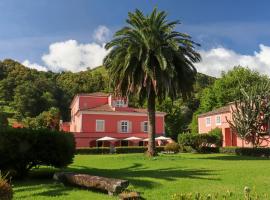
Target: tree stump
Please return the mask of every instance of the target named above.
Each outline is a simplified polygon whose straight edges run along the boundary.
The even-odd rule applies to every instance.
[[[108,192],[109,195],[113,195],[121,193],[124,189],[128,187],[129,183],[127,180],[116,179],[97,176],[92,176],[87,174],[83,174],[68,172],[60,172],[54,174],[53,179],[57,181],[61,182],[65,185],[69,185],[74,186],[81,187],[89,189],[95,189]]]

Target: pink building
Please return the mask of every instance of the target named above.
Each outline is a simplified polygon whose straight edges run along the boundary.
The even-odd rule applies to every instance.
[[[208,133],[211,130],[217,127],[221,129],[222,129],[223,141],[223,146],[234,146],[245,147],[249,147],[253,146],[245,141],[244,141],[235,134],[237,133],[232,132],[232,131],[229,124],[226,120],[232,120],[232,107],[235,105],[232,103],[225,106],[219,108],[212,111],[201,114],[198,117],[198,126],[199,132],[200,134],[204,133]],[[267,141],[263,141],[261,145],[262,146],[270,146]]]
[[[68,132],[73,132],[75,136],[77,147],[92,147],[104,145],[107,146],[112,145],[143,145],[143,141],[142,140],[148,137],[147,130],[148,130],[147,113],[146,109],[133,108],[128,106],[128,99],[114,97],[110,94],[100,93],[83,94],[79,94],[75,96],[70,106],[71,112],[71,122],[66,122],[62,123],[61,129]],[[157,136],[164,135],[164,119],[165,113],[161,112],[156,112],[156,130]],[[118,139],[113,142],[98,142],[96,140],[106,136],[110,137]],[[143,139],[136,141],[125,141],[124,138],[137,137]]]

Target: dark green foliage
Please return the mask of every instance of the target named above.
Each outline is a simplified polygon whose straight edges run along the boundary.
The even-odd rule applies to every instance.
[[[73,96],[79,93],[86,93],[102,91],[110,91],[108,84],[108,76],[104,67],[98,67],[93,70],[88,70],[76,73],[68,72],[57,73],[49,72],[42,72],[32,69],[27,68],[18,62],[11,60],[5,60],[0,63],[0,102],[3,102],[5,106],[11,106],[17,114],[11,117],[21,120],[27,117],[35,117],[44,111],[48,111],[51,107],[55,107],[59,108],[61,115],[64,120],[68,120],[70,115],[69,110],[69,106]]]
[[[187,153],[194,153],[197,151],[194,149],[190,146],[186,146],[180,145],[180,152]]]
[[[202,143],[201,138],[202,137],[198,134],[188,133],[183,133],[178,135],[178,141],[181,146],[189,146],[196,150],[198,150]]]
[[[216,129],[213,129],[207,133],[207,137],[206,135],[208,143],[213,144],[218,147],[221,147],[222,145],[223,137],[222,133],[222,129],[218,128],[214,128]]]
[[[165,145],[164,150],[170,152],[178,153],[180,150],[180,145],[178,143],[172,142],[174,143],[169,143]]]
[[[248,148],[230,147],[222,147],[224,148],[220,148],[220,153],[226,153],[239,155],[244,156],[250,156],[261,157],[265,157],[270,158],[270,148]]]
[[[178,141],[181,146],[189,146],[198,151],[203,147],[209,147],[214,145],[214,146],[218,147],[222,145],[222,134],[220,129],[213,129],[211,133],[205,134],[187,133],[183,133],[178,136]]]
[[[59,130],[60,114],[60,112],[58,108],[51,107],[48,111],[44,111],[36,117],[30,118],[31,117],[26,117],[23,121],[24,127],[32,129],[44,129]]]
[[[56,131],[52,131],[44,129],[40,130],[20,129],[9,129],[5,130],[0,130],[0,156],[1,160],[0,165],[0,170],[7,171],[15,171],[18,177],[22,177],[26,176],[30,169],[34,167],[43,165],[56,167],[59,168],[65,167],[72,163],[75,150],[75,143],[73,135],[70,133],[65,133]]]

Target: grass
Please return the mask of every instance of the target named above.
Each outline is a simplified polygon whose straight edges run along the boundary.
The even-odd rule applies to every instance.
[[[234,193],[235,199],[242,197],[244,187],[248,186],[253,190],[254,187],[257,193],[270,195],[269,186],[270,178],[269,174],[270,160],[261,158],[243,157],[219,154],[192,154],[162,155],[153,159],[146,158],[141,154],[128,154],[124,155],[77,155],[73,163],[67,170],[89,173],[90,174],[125,179],[129,180],[135,190],[141,192],[143,197],[148,200],[162,200],[171,199],[171,194],[186,192],[214,193],[218,192],[223,193],[230,191]],[[32,178],[22,181],[14,181],[15,199],[39,200],[44,199],[70,200],[79,199],[91,199],[95,200],[118,199],[117,197],[110,197],[106,194],[69,187],[65,187],[51,180],[47,177],[48,172],[54,172],[54,169],[40,169],[32,173],[35,175],[39,174],[38,178]]]

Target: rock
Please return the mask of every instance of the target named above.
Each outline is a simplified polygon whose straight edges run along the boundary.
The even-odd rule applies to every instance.
[[[86,174],[82,174],[69,172],[60,172],[54,174],[53,179],[57,181],[61,182],[66,185],[81,187],[89,189],[95,189],[108,192],[109,195],[113,195],[121,193],[124,189],[128,187],[129,183],[127,180],[116,179],[103,177],[99,176],[94,176]]]
[[[123,192],[120,194],[119,195],[120,200],[138,200],[142,199],[140,193],[133,191],[131,192]]]

